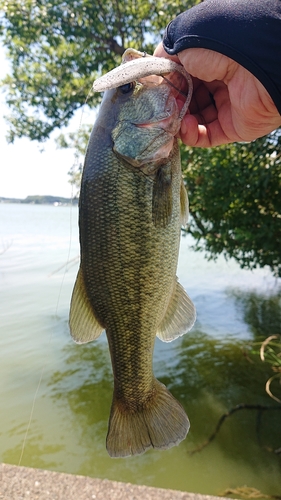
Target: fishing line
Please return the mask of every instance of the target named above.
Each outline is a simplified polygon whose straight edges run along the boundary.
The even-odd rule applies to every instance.
[[[41,370],[41,372],[39,380],[34,396],[33,400],[29,419],[28,423],[24,437],[22,445],[20,457],[18,463],[18,467],[19,465],[20,467],[23,456],[25,448],[26,443],[28,436],[34,412],[36,399],[40,388],[44,372],[47,365],[47,361]],[[51,332],[48,345],[50,344],[52,334]]]
[[[44,374],[48,364],[49,360],[47,360],[42,367],[38,383],[33,399],[29,418],[25,433],[23,440],[21,451],[18,463],[18,466],[20,466],[22,461],[33,417],[34,413],[36,400],[40,389]],[[55,317],[58,318],[58,309],[64,282],[67,270],[67,265],[70,261],[70,255],[72,243],[72,235],[73,212],[74,190],[73,183],[71,184],[70,211],[70,218],[69,222],[70,226],[70,236],[69,241],[67,261],[65,265],[64,273],[62,278],[57,300],[55,311]],[[82,107],[80,119],[77,134],[77,138],[75,148],[73,168],[74,172],[78,165],[79,159],[78,138],[82,125],[85,107],[90,96],[92,91],[92,86],[88,93],[84,103]],[[53,336],[53,330],[50,334],[48,339],[47,348],[50,344]]]
[[[71,185],[71,193],[70,214],[70,218],[69,222],[70,226],[70,235],[68,251],[67,260],[64,269],[64,273],[62,278],[60,287],[56,306],[55,315],[57,316],[59,304],[61,296],[63,286],[66,274],[68,270],[67,266],[70,261],[70,257],[72,242],[72,237],[73,233],[72,231],[73,215],[73,211],[74,191],[73,182]],[[84,103],[82,107],[80,119],[77,134],[77,138],[75,144],[75,148],[73,168],[73,172],[75,172],[79,165],[79,150],[78,146],[79,136],[79,132],[81,131],[84,114],[85,107],[90,97],[92,90],[92,86],[87,95]],[[85,150],[84,155],[85,157]]]
[[[187,94],[182,91],[174,84],[167,78],[163,75],[160,76],[165,80],[166,84],[167,83],[173,88],[178,91],[178,93],[182,95],[183,97],[187,98],[188,96],[188,94]]]
[[[61,281],[58,295],[57,300],[55,312],[55,317],[58,318],[58,312],[59,304],[65,279],[66,273],[68,270],[67,266],[70,261],[70,256],[72,244],[72,233],[73,213],[73,201],[74,197],[73,192],[73,184],[71,187],[71,191],[69,221],[69,241],[67,258],[66,263],[64,266],[64,271],[63,276]],[[74,162],[74,166],[76,166],[75,164]]]

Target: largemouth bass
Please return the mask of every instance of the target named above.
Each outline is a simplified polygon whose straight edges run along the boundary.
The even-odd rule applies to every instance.
[[[86,155],[81,186],[79,218],[81,261],[71,301],[70,316],[71,335],[77,343],[94,341],[105,329],[109,345],[114,378],[114,390],[106,446],[111,457],[123,457],[140,454],[150,448],[165,449],[177,444],[185,438],[189,428],[189,420],[182,406],[154,376],[152,367],[155,336],[168,342],[188,331],[195,322],[195,307],[176,277],[181,224],[186,218],[188,207],[187,195],[182,181],[179,151],[176,136],[180,126],[181,113],[178,105],[174,79],[167,80],[157,76],[148,76],[142,67],[138,80],[130,83],[131,73],[126,78],[117,72],[117,81],[126,82],[115,88],[106,91],[90,139]],[[123,57],[123,64],[140,57],[139,52],[128,50]]]

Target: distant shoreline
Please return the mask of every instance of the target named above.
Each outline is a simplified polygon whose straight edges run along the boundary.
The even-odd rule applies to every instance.
[[[29,195],[24,199],[14,198],[0,197],[0,203],[7,203],[30,204],[45,204],[59,206],[63,206],[72,204],[77,205],[79,200],[76,198],[70,199],[72,198],[66,198],[58,196],[45,195],[41,196],[37,195]]]

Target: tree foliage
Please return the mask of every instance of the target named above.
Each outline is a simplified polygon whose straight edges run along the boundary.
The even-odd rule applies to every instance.
[[[74,196],[78,198],[80,193],[80,188],[83,166],[84,158],[86,153],[87,145],[90,136],[92,125],[88,124],[81,124],[77,132],[72,132],[66,135],[61,133],[56,139],[57,146],[62,149],[67,149],[72,148],[74,151],[74,161],[68,173],[70,179],[70,183],[73,187]]]
[[[18,137],[26,136],[33,140],[44,141],[54,129],[67,125],[75,110],[83,104],[97,74],[108,71],[120,63],[121,56],[126,48],[131,47],[151,52],[168,22],[183,10],[182,1],[176,0],[167,3],[162,0],[0,0],[0,36],[7,50],[7,55],[11,63],[11,72],[4,80],[7,97],[6,101],[11,110],[9,118],[10,128],[8,140],[12,142]],[[96,93],[88,103],[91,107],[95,107],[101,97]],[[200,0],[190,0],[185,2],[184,9],[195,4]]]
[[[11,112],[9,118],[10,130],[8,139],[11,143],[18,137],[26,136],[32,140],[43,141],[49,137],[52,131],[66,126],[76,110],[82,106],[97,75],[118,65],[125,48],[132,47],[151,53],[168,22],[183,10],[201,1],[189,0],[183,5],[181,0],[110,0],[0,0],[0,37],[6,49],[12,69],[3,82],[6,93],[6,100]],[[251,268],[268,265],[277,276],[281,276],[280,250],[281,238],[281,144],[280,130],[250,144],[235,144],[212,149],[183,148],[182,159],[184,177],[189,193],[191,218],[188,230],[195,238],[197,249],[205,251],[212,259],[219,254],[235,258],[242,267]],[[61,135],[58,140],[61,147],[75,147],[78,159],[70,171],[72,184],[77,185],[82,174],[77,151],[84,151],[89,131],[86,126],[81,127],[77,137],[73,135],[68,138]],[[99,103],[100,95],[95,93],[86,103],[93,109]]]
[[[276,276],[281,276],[281,136],[280,129],[274,133],[248,144],[244,143],[238,143],[211,149],[185,148],[182,155],[183,174],[189,194],[191,219],[188,231],[193,235],[196,241],[196,249],[205,251],[210,258],[222,253],[227,257],[234,257],[241,267],[252,269],[259,266],[263,267],[268,265]]]

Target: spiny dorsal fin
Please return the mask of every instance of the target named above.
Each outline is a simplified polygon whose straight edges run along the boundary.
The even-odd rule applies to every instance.
[[[101,335],[103,328],[95,317],[86,291],[83,277],[81,267],[78,272],[72,295],[70,309],[69,322],[71,335],[75,342],[80,344],[89,342],[95,340]]]
[[[187,192],[182,178],[180,192],[180,205],[181,221],[181,225],[185,227],[188,221],[189,211],[189,204]]]
[[[172,213],[172,174],[170,164],[166,165],[168,166],[163,166],[158,169],[154,183],[153,189],[152,210],[152,216],[153,222],[156,227],[166,227],[170,221]]]
[[[169,342],[184,334],[191,329],[195,322],[196,318],[196,312],[194,304],[178,281],[176,281],[173,295],[172,296],[164,318],[158,328],[157,335],[162,341]]]

